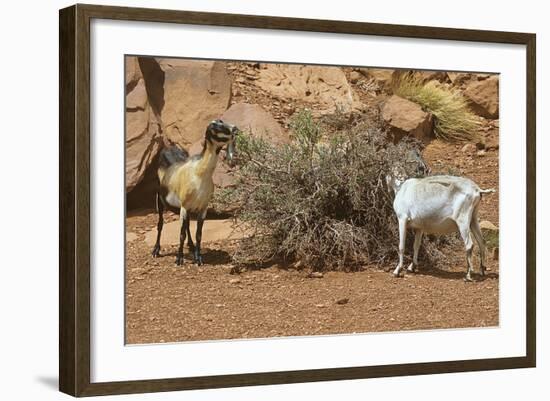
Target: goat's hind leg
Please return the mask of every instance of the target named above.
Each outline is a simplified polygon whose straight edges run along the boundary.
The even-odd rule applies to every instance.
[[[473,269],[472,266],[472,262],[473,242],[470,233],[470,226],[469,221],[465,223],[458,223],[460,234],[465,246],[466,255],[467,263],[467,272],[466,276],[464,280],[468,282],[473,281],[471,277],[471,273]]]
[[[181,207],[180,210],[180,221],[181,225],[180,232],[180,239],[178,251],[176,261],[176,265],[180,266],[184,263],[183,252],[183,248],[186,238],[186,234],[189,230],[189,217],[187,212],[185,208]]]
[[[194,254],[195,248],[195,246],[192,239],[190,228],[190,220],[189,218],[189,223],[187,227],[187,238],[189,251]]]
[[[164,206],[161,199],[160,200],[160,195],[158,192],[156,195],[156,204],[159,218],[157,226],[157,237],[155,245],[152,252],[152,256],[157,258],[160,254],[160,242],[161,234],[163,226],[163,216]]]
[[[480,272],[481,276],[485,276],[485,268],[486,248],[485,241],[481,232],[479,225],[478,218],[476,213],[474,213],[471,224],[470,228],[473,235],[478,245],[480,254]]]
[[[412,262],[407,269],[407,271],[413,273],[416,269],[418,265],[418,255],[423,235],[423,231],[417,229],[416,231],[415,229],[415,236],[413,249],[414,251],[413,256],[413,260]]]

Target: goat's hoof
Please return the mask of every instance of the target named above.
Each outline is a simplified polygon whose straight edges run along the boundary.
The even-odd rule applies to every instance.
[[[465,282],[473,282],[472,278],[470,276],[466,276],[464,279]]]
[[[176,261],[176,265],[179,266],[183,265],[184,264],[184,260],[183,256],[177,256]]]
[[[202,256],[197,256],[199,257],[195,257],[194,262],[195,260],[195,263],[199,266],[203,265],[203,261]]]
[[[399,273],[392,273],[393,277],[398,278],[402,277],[401,276],[401,274]]]
[[[160,247],[155,247],[152,252],[152,257],[154,258],[159,257],[160,253]]]

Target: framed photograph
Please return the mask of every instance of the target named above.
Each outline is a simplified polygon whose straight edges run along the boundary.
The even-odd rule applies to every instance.
[[[81,5],[60,10],[60,391],[75,396],[88,396],[534,367],[536,362],[535,177],[535,34],[275,17]]]

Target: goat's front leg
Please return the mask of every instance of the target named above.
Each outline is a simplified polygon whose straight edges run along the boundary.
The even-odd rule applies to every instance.
[[[403,266],[403,262],[405,246],[406,236],[406,226],[407,220],[400,217],[399,222],[399,262],[396,268],[393,273],[394,277],[399,277],[400,272]]]
[[[186,233],[189,229],[189,217],[185,208],[181,207],[180,210],[180,221],[181,225],[180,232],[180,238],[179,247],[176,260],[176,265],[181,266],[184,260],[183,255],[183,248],[186,237]]]
[[[203,225],[206,215],[206,210],[198,214],[197,222],[196,237],[196,242],[194,250],[194,260],[197,265],[202,265],[203,263],[201,252],[201,247],[202,233]]]

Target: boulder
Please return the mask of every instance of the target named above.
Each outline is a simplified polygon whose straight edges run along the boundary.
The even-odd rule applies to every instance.
[[[417,74],[422,81],[422,82],[426,83],[433,80],[443,83],[450,82],[447,72],[441,71],[417,71]]]
[[[315,104],[316,110],[323,114],[331,114],[338,108],[345,112],[351,112],[353,104],[352,90],[342,69],[337,67],[326,67],[302,65],[276,64],[267,64],[265,68],[260,69],[255,84],[260,88],[275,97],[288,100]]]
[[[148,102],[146,102],[143,109],[137,108],[126,110],[126,192],[131,191],[142,179],[147,169],[161,148],[163,143],[161,133],[161,123]]]
[[[390,89],[394,78],[396,74],[396,71],[392,69],[370,68],[359,68],[358,71],[366,77],[372,79],[377,82],[380,87],[386,89]]]
[[[495,119],[499,117],[499,77],[495,75],[483,80],[469,83],[463,93],[469,102],[473,112],[483,117],[491,119]]]
[[[216,61],[203,61],[180,59],[156,59],[164,75],[164,87],[163,102],[161,114],[164,130],[164,134],[169,141],[186,147],[204,137],[205,129],[210,121],[220,117],[229,105],[231,94],[231,80],[226,71],[225,63]]]
[[[453,86],[460,86],[472,80],[474,76],[470,73],[456,72],[448,72],[447,75],[449,79]]]
[[[433,119],[431,114],[426,112],[417,104],[401,97],[393,95],[385,102],[382,108],[382,118],[387,125],[394,141],[398,141],[406,135],[413,136],[418,139],[427,142],[433,138]]]
[[[258,104],[236,103],[231,106],[221,117],[224,121],[228,122],[237,126],[240,130],[256,137],[260,137],[271,143],[278,145],[291,142],[289,136],[275,119]]]

